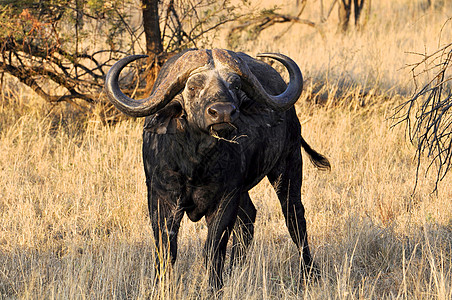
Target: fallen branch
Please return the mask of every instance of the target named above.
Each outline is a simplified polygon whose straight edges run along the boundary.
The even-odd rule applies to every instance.
[[[284,23],[301,24],[309,26],[314,28],[319,31],[322,36],[324,36],[323,32],[316,23],[309,20],[300,18],[299,16],[303,10],[304,6],[300,9],[300,13],[296,16],[275,13],[273,12],[267,12],[262,16],[256,18],[252,20],[246,21],[238,25],[231,28],[227,36],[228,45],[231,47],[233,45],[233,41],[238,33],[242,32],[248,28],[253,28],[250,30],[254,35],[250,38],[255,38],[265,29],[274,25],[278,23]]]

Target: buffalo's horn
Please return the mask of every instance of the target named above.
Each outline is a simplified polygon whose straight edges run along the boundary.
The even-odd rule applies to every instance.
[[[259,57],[266,57],[274,59],[280,62],[285,66],[288,71],[290,80],[286,89],[282,94],[274,96],[267,93],[255,76],[251,76],[258,82],[254,82],[255,90],[258,95],[257,96],[262,98],[266,102],[274,108],[278,110],[286,110],[293,106],[301,95],[303,88],[303,79],[302,74],[297,64],[290,58],[284,55],[276,53],[261,53],[256,55]]]
[[[113,65],[107,74],[105,85],[107,95],[110,101],[114,104],[117,109],[126,114],[135,117],[142,117],[150,115],[161,109],[173,99],[175,95],[183,89],[186,81],[192,71],[209,63],[209,57],[205,51],[188,51],[176,60],[167,73],[165,77],[160,80],[160,84],[154,87],[150,96],[144,99],[138,100],[133,99],[127,96],[120,90],[119,83],[119,75],[123,68],[132,62],[138,59],[148,57],[145,55],[134,55],[126,57],[120,60]]]
[[[218,60],[232,68],[242,79],[244,84],[243,87],[244,91],[252,98],[267,104],[276,110],[283,111],[289,109],[298,99],[301,94],[303,87],[303,80],[301,72],[296,63],[288,57],[284,55],[276,53],[262,53],[257,55],[257,57],[268,57],[279,61],[286,67],[289,73],[290,79],[288,86],[282,94],[278,95],[271,95],[267,93],[257,78],[251,71],[246,63],[240,59],[240,57],[233,52],[219,49],[214,49],[212,52],[215,59]]]

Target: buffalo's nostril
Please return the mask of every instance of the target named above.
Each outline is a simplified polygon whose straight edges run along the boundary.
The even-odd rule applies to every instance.
[[[209,115],[213,116],[211,117],[216,117],[218,116],[218,112],[215,108],[211,107],[209,107],[208,110]]]

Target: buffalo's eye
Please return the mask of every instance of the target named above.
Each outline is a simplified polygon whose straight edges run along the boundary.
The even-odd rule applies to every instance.
[[[194,86],[190,86],[189,85],[188,90],[191,96],[193,96],[197,93],[198,89],[198,88]]]
[[[241,86],[240,81],[236,80],[237,81],[232,82],[230,86],[231,86],[231,88],[236,90],[236,91],[240,90]]]
[[[227,81],[229,85],[229,89],[231,90],[235,90],[236,91],[240,90],[241,86],[241,81],[240,77],[236,74],[229,74],[226,81]]]
[[[186,84],[186,88],[192,97],[196,95],[202,88],[206,79],[207,78],[203,75],[201,74],[195,74],[189,78]]]

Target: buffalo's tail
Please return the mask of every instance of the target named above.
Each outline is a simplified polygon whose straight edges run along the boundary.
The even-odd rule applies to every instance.
[[[310,147],[310,146],[301,136],[301,145],[306,152],[309,156],[311,162],[314,166],[320,170],[331,170],[331,166],[327,158]]]

